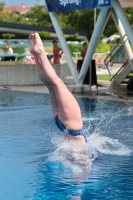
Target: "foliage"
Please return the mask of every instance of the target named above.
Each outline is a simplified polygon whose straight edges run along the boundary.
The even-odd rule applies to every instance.
[[[79,34],[77,32],[76,34],[72,34],[66,37],[67,42],[68,41],[71,41],[76,40]]]
[[[106,52],[105,53],[110,51],[110,47],[112,43],[109,44],[99,43],[96,49],[96,52],[104,52],[102,53]],[[68,45],[71,52],[81,52],[82,46],[82,44],[78,44],[70,43]],[[88,47],[89,49],[89,45],[88,43]]]
[[[128,19],[131,25],[133,21],[133,8],[131,7],[127,7],[129,8],[124,8],[124,10],[125,14]]]
[[[112,16],[110,16],[105,28],[104,33],[105,36],[108,37],[112,35],[113,34],[117,33],[118,32],[114,22]]]
[[[117,43],[121,44],[121,39],[120,38],[115,38],[113,41],[109,41],[110,44],[119,44]]]
[[[82,45],[78,45],[71,43],[68,44],[68,45],[71,52],[81,52]]]
[[[87,34],[89,41],[90,39],[94,29],[94,9],[83,9],[85,10],[81,10],[62,12],[57,12],[57,16],[60,24],[63,29],[77,30],[76,31],[77,33],[82,31],[83,32]],[[32,25],[41,26],[53,27],[49,14],[46,8],[46,7],[38,5],[30,8],[32,9],[23,15],[15,15],[12,13],[4,12],[5,4],[6,3],[0,2],[0,21],[17,23],[24,24],[28,24]],[[108,37],[113,34],[118,32],[112,17],[111,15],[108,22],[106,26],[103,34],[101,38],[103,38],[103,36]],[[132,25],[133,19],[133,7],[128,7],[130,8],[125,8],[123,9],[131,25]],[[99,14],[100,10],[100,9],[97,8],[96,11],[97,19]],[[75,37],[74,36],[70,36],[70,38],[72,39],[71,37]]]
[[[25,14],[24,16],[27,20],[27,23],[30,24],[40,26],[52,26],[52,22],[51,22],[47,9],[43,6],[37,5],[33,7],[32,7],[30,11]]]
[[[4,39],[10,39],[15,38],[15,34],[7,33],[3,33],[2,36]]]
[[[4,2],[0,2],[0,12],[4,12],[3,11],[5,7],[5,3]]]
[[[45,39],[50,37],[50,33],[45,31],[40,31],[39,34],[42,39]]]
[[[84,32],[87,33],[88,37],[89,38],[90,38],[93,31],[94,25],[94,20],[92,16],[94,16],[94,9],[87,9],[85,10],[80,10],[65,12],[60,12],[57,14],[61,27],[65,29],[71,29]]]
[[[96,52],[104,52],[102,53],[107,52],[111,51],[110,50],[110,48],[111,44],[106,43],[108,44],[100,43],[99,43],[96,49]]]
[[[16,53],[20,54],[25,53],[25,49],[23,48],[15,48],[17,47],[13,48],[13,52]]]

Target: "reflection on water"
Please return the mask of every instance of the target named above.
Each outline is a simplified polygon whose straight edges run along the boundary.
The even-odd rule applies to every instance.
[[[52,115],[51,107],[48,95],[32,93],[11,91],[5,90],[0,90],[0,153],[1,157],[0,168],[0,199],[7,199],[12,200],[16,199],[23,200],[40,200],[44,199],[49,200],[67,200],[108,199],[112,200],[117,199],[132,199],[133,195],[132,184],[133,186],[133,157],[132,153],[133,149],[133,136],[132,132],[133,128],[133,104],[128,102],[119,102],[84,98],[76,97],[81,107],[85,128],[87,132],[88,143],[83,150],[88,153],[85,163],[77,157],[78,151],[75,144],[64,141],[63,135],[57,128],[54,123]],[[78,143],[79,150],[81,148]]]

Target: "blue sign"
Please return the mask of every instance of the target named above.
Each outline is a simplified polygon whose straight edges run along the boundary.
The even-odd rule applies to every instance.
[[[80,10],[90,8],[102,7],[109,6],[111,5],[110,0],[45,0],[48,8],[49,12],[59,11],[63,11]]]

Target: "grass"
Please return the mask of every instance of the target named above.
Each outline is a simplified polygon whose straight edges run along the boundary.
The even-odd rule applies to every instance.
[[[110,51],[111,44],[106,43],[108,44],[100,43],[99,43],[96,49],[96,52],[102,53],[100,52],[105,53]]]
[[[52,52],[53,50],[52,44],[51,46],[45,46],[45,51],[48,52]]]
[[[109,74],[98,74],[97,77],[98,80],[105,80],[110,81],[110,77]]]

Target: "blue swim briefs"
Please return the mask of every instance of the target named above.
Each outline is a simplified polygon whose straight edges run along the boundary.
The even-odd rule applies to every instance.
[[[84,128],[83,128],[79,130],[72,130],[67,127],[59,120],[58,115],[55,117],[55,122],[58,128],[63,132],[68,134],[72,136],[75,136],[80,135],[84,137],[86,142],[87,142],[87,139],[86,134]]]

